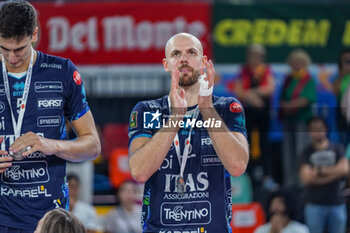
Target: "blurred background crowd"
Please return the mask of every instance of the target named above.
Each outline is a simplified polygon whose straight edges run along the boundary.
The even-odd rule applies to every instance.
[[[183,31],[193,34],[202,41],[205,54],[215,62],[216,75],[214,95],[237,97],[245,107],[246,123],[250,145],[251,157],[247,171],[244,175],[232,178],[233,224],[234,232],[282,232],[323,232],[323,227],[330,232],[344,232],[341,227],[349,227],[346,215],[350,191],[349,181],[350,138],[349,107],[350,97],[350,4],[344,0],[295,1],[240,0],[202,1],[62,1],[31,1],[39,13],[40,38],[36,48],[47,53],[69,58],[77,65],[82,76],[88,100],[98,128],[102,145],[102,154],[94,161],[70,164],[67,170],[70,190],[70,211],[79,217],[89,232],[134,233],[141,232],[139,221],[143,186],[133,181],[128,169],[128,123],[131,110],[138,101],[159,97],[168,94],[170,78],[161,65],[165,43],[172,35]],[[74,132],[67,130],[67,139],[74,139]]]

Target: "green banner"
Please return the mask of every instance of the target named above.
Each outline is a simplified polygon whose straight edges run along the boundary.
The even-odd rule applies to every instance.
[[[267,49],[267,61],[281,63],[285,62],[290,51],[296,48],[303,48],[308,52],[315,63],[336,63],[340,50],[345,47],[350,47],[350,6],[312,5],[291,5],[275,6],[269,5],[239,6],[224,4],[214,4],[213,22],[214,50],[215,61],[219,63],[240,63],[245,61],[245,51],[247,46],[253,43],[263,44]]]

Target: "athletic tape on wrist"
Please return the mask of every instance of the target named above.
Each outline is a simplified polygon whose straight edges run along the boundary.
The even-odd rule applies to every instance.
[[[204,79],[205,78],[208,76],[205,73],[199,77],[198,81],[200,85],[199,95],[202,96],[210,96],[212,94],[213,90],[213,85],[210,89],[209,87],[208,89],[209,83],[210,82]]]

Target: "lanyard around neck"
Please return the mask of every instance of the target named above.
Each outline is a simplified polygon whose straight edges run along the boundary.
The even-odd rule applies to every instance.
[[[182,155],[181,157],[180,147],[180,143],[178,133],[176,133],[175,137],[173,142],[177,156],[179,162],[180,168],[180,177],[183,177],[185,166],[186,168],[187,159],[188,157],[191,140],[191,136],[193,128],[191,124],[188,136],[184,143],[185,143],[184,150]],[[196,121],[198,117],[199,113],[199,111],[198,107],[196,107],[192,116],[192,121]],[[171,115],[171,106],[170,99],[168,96],[169,115]]]
[[[14,131],[15,138],[17,138],[20,136],[22,124],[27,102],[29,91],[32,74],[33,64],[34,51],[32,47],[31,49],[31,56],[29,65],[26,76],[25,84],[22,97],[21,100],[21,104],[17,122],[15,118],[13,113],[13,109],[11,103],[11,96],[8,77],[4,58],[2,55],[2,66],[3,78],[6,96],[8,101],[11,113],[13,129]]]

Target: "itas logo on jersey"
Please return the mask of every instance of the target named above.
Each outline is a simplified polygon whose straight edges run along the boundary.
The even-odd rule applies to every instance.
[[[143,123],[144,129],[160,129],[161,125],[161,114],[158,109],[156,112],[144,112],[144,125]]]
[[[19,97],[23,95],[23,91],[25,86],[25,84],[22,80],[22,82],[15,82],[12,86],[14,90],[12,94],[13,94],[14,97]]]
[[[161,205],[161,224],[165,226],[173,226],[188,225],[188,223],[202,225],[211,223],[211,203],[208,201],[194,201],[192,202],[166,202]]]
[[[63,99],[61,98],[52,98],[44,99],[40,98],[39,100],[38,98],[38,108],[39,110],[50,109],[61,109],[63,106]]]

